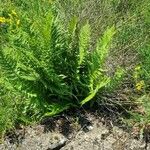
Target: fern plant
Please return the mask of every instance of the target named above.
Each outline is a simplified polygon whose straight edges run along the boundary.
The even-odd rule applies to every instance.
[[[88,21],[79,31],[78,25],[78,19],[75,17],[70,21],[67,27],[63,27],[52,6],[51,3],[38,1],[30,4],[27,3],[28,7],[27,12],[23,9],[14,15],[12,14],[10,19],[12,23],[8,24],[7,31],[4,36],[2,48],[0,51],[0,70],[4,73],[0,78],[0,82],[3,87],[20,96],[13,99],[16,103],[12,104],[18,109],[17,116],[18,114],[17,120],[25,122],[41,118],[41,117],[54,115],[72,106],[80,106],[91,100],[101,88],[103,88],[110,83],[111,79],[104,71],[104,64],[107,57],[112,39],[115,32],[114,27],[108,28],[105,32],[102,37],[97,40],[96,49],[89,51],[91,31]],[[15,23],[18,18],[20,21],[20,26]]]

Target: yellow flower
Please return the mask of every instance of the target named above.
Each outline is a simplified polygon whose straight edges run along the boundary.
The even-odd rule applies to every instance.
[[[5,23],[6,22],[6,18],[4,17],[0,17],[0,23]]]
[[[0,23],[10,23],[11,20],[9,19],[4,18],[6,17],[0,17]]]
[[[20,20],[18,19],[16,23],[18,27],[20,24]]]
[[[142,80],[137,83],[136,84],[136,89],[139,91],[141,91],[145,84],[143,80]]]

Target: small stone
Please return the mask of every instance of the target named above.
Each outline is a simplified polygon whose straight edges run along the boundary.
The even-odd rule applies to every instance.
[[[61,138],[59,142],[52,144],[49,148],[49,150],[52,150],[59,149],[64,146],[67,140],[64,136],[63,138]]]
[[[94,127],[91,125],[89,126],[87,126],[87,128],[89,131],[93,130]]]

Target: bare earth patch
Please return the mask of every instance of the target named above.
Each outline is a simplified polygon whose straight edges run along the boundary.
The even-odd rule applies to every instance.
[[[100,117],[96,116],[91,113],[87,113],[77,112],[74,116],[70,115],[64,115],[60,117],[56,117],[55,119],[48,118],[40,124],[26,127],[27,128],[18,129],[13,133],[9,133],[2,144],[0,144],[0,150],[150,150],[150,146],[145,143],[143,139],[135,139],[130,132],[124,130],[117,126],[113,125],[113,123],[108,124]]]

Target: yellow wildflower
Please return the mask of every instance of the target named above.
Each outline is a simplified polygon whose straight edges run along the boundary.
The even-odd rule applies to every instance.
[[[136,84],[136,89],[139,91],[141,91],[145,84],[143,80],[142,80],[137,83]]]
[[[18,19],[16,23],[18,27],[20,24],[20,20]]]
[[[0,23],[5,23],[7,19],[4,17],[0,17]]]
[[[0,23],[9,23],[11,20],[4,17],[0,17]]]

